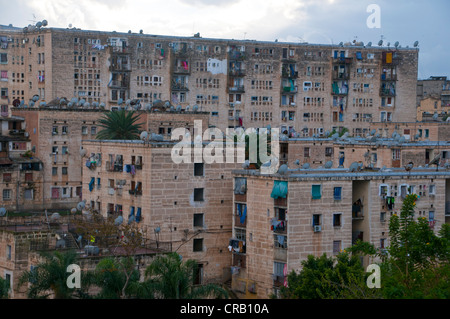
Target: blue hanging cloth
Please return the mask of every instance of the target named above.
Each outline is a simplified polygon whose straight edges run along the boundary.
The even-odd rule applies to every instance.
[[[245,205],[244,208],[242,215],[240,215],[240,223],[242,224],[244,223],[246,219],[247,209],[247,205]]]
[[[96,178],[92,177],[90,182],[89,185],[89,190],[91,193],[94,187],[95,179]]]

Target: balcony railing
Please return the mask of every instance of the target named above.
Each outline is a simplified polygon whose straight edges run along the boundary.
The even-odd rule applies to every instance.
[[[228,92],[233,93],[244,93],[245,91],[245,90],[244,86],[231,86],[233,87],[228,87]]]
[[[246,223],[247,219],[245,219],[245,220],[242,224],[241,221],[241,217],[238,215],[236,215],[235,218],[235,227],[240,227],[244,228],[246,227]]]
[[[235,253],[234,251],[232,261],[232,266],[237,267],[246,268],[246,256],[245,254]]]
[[[274,233],[286,234],[287,232],[287,221],[285,220],[280,220],[272,222],[271,229]]]

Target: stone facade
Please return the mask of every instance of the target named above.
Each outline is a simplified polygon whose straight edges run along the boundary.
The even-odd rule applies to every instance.
[[[284,284],[285,272],[297,271],[301,270],[301,261],[306,260],[308,255],[320,256],[325,253],[332,256],[349,247],[359,239],[372,243],[378,249],[383,249],[389,245],[389,218],[400,211],[405,194],[414,193],[420,196],[417,202],[416,218],[426,217],[435,231],[439,230],[443,223],[449,222],[450,209],[443,203],[450,201],[450,176],[448,171],[439,171],[430,170],[415,170],[409,173],[397,170],[381,174],[368,172],[350,173],[346,170],[319,171],[281,175],[264,176],[246,171],[234,171],[235,183],[238,178],[246,178],[246,194],[234,194],[235,216],[239,216],[236,203],[246,205],[246,220],[233,218],[233,239],[244,242],[245,250],[233,250],[233,288],[240,296],[248,298],[266,298],[276,293],[280,286]],[[286,182],[287,189],[286,198],[271,198],[276,181]],[[394,204],[386,200],[394,198]]]
[[[94,141],[83,141],[83,148],[87,150],[87,158],[97,158],[97,165],[90,168],[83,166],[83,197],[88,207],[98,210],[105,216],[122,216],[125,224],[129,219],[131,213],[152,239],[156,239],[163,246],[179,253],[186,259],[195,259],[201,266],[201,276],[203,282],[217,281],[222,282],[228,277],[231,257],[225,246],[231,235],[232,180],[231,171],[242,164],[201,164],[187,163],[175,164],[170,156],[174,143],[166,142],[155,142],[145,143],[140,141],[134,142]],[[131,166],[127,172],[127,165]]]
[[[35,94],[41,97],[34,105],[61,97],[83,99],[88,103],[101,102],[110,108],[128,100],[138,100],[145,105],[161,100],[183,108],[198,106],[199,110],[210,113],[210,124],[223,130],[229,126],[260,127],[271,125],[305,136],[322,135],[325,130],[341,130],[345,128],[356,134],[366,131],[367,123],[381,121],[415,121],[415,94],[417,83],[418,49],[396,48],[300,44],[290,43],[160,36],[142,34],[49,28],[25,32],[21,30],[2,27],[0,35],[12,40],[2,52],[5,58],[2,66],[9,75],[1,85],[9,94],[2,99],[2,104],[11,105],[14,99],[31,105],[29,101]],[[20,63],[12,59],[18,56]]]

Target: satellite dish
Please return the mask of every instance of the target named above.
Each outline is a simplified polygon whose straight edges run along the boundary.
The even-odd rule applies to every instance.
[[[289,167],[285,164],[281,165],[278,171],[278,174],[282,174],[283,175],[287,172],[288,168]]]
[[[114,224],[114,225],[118,226],[122,224],[123,222],[123,217],[121,216],[119,216],[115,219]]]
[[[32,97],[32,101],[37,102],[39,100],[39,96],[37,95],[35,95]]]
[[[37,22],[36,25],[37,28],[41,28],[43,26],[42,23],[43,22]]]
[[[118,105],[122,105],[123,103],[123,99],[121,98],[120,97],[117,103]]]
[[[243,169],[247,169],[249,166],[250,165],[249,160],[246,160],[242,165]]]
[[[396,41],[394,45],[397,49],[399,46],[399,41]]]
[[[128,220],[128,224],[130,224],[135,221],[135,216],[133,215],[131,215]]]
[[[415,41],[414,44],[415,49],[417,46],[418,48],[419,42],[419,41]]]
[[[44,26],[44,27],[48,25],[48,21],[47,20],[43,20],[42,22],[42,26]]]
[[[55,222],[59,220],[61,216],[60,215],[59,213],[53,213],[50,218],[51,220],[51,221]]]
[[[148,138],[148,133],[147,131],[143,131],[142,133],[141,131],[140,138],[142,140],[147,140]]]
[[[325,169],[331,169],[333,165],[333,162],[332,161],[328,161],[325,165]]]
[[[383,40],[381,40],[378,42],[378,46],[382,46],[383,44]]]
[[[297,159],[294,163],[295,165],[299,166],[300,164],[300,160]]]
[[[305,163],[304,165],[303,163],[302,169],[310,169],[310,164],[309,163]]]
[[[46,106],[46,102],[40,102],[39,106],[41,107],[45,107]]]
[[[99,107],[102,109],[104,109],[106,106],[107,105],[103,102],[99,104]]]
[[[91,103],[87,102],[86,103],[85,102],[83,106],[87,108],[91,107],[90,106],[90,104]]]
[[[2,207],[0,209],[0,217],[4,217],[5,216],[7,212],[6,208]]]
[[[369,47],[373,46],[372,45],[372,42],[368,42],[367,45]]]
[[[359,164],[358,162],[354,162],[350,165],[349,170],[350,172],[354,172],[358,170]]]
[[[127,106],[131,104],[131,100],[129,98],[128,100],[127,98],[126,103]]]
[[[156,233],[160,233],[161,230],[160,227],[158,227],[154,229],[155,234]]]
[[[193,108],[193,112],[197,112],[198,110],[198,105],[194,105]]]
[[[176,109],[177,112],[181,112],[182,110],[182,106],[180,105],[178,105]]]
[[[74,214],[78,211],[77,210],[76,208],[72,208],[71,211],[72,214]]]
[[[77,210],[81,211],[82,210],[86,207],[85,202],[81,201],[83,202],[79,202],[77,205]]]
[[[80,149],[80,156],[83,157],[87,154],[87,150],[85,149]]]

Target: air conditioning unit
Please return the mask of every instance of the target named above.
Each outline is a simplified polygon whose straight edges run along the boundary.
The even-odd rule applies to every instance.
[[[321,225],[315,225],[314,228],[314,232],[321,232],[322,228],[321,229]]]

